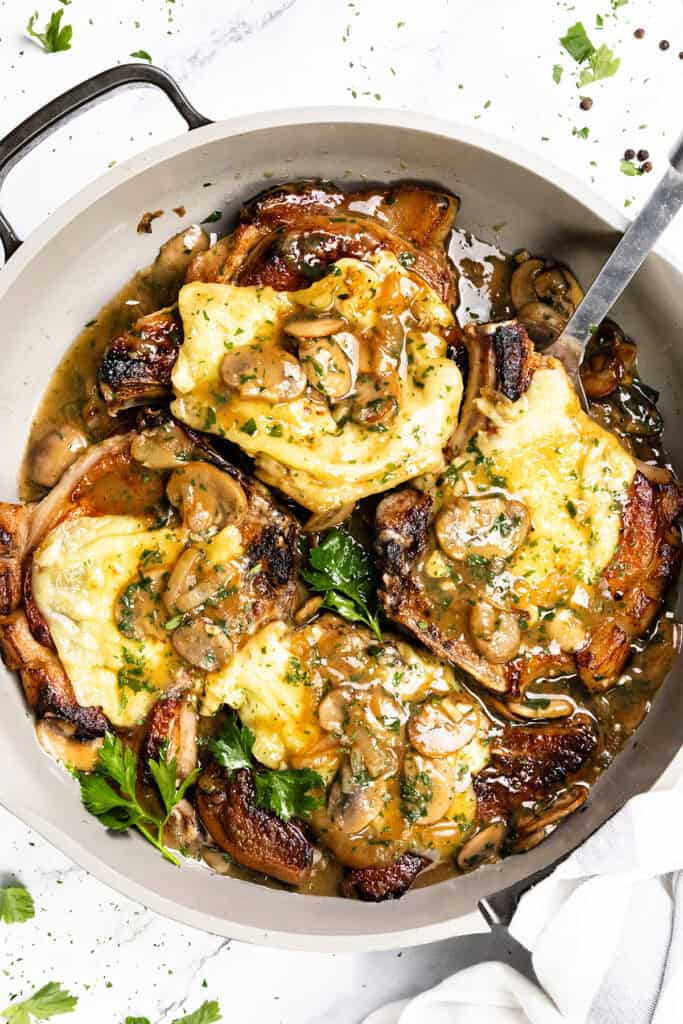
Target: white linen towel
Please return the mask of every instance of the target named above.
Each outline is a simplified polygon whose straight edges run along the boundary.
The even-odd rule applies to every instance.
[[[434,988],[414,998],[385,1006],[368,1016],[363,1024],[612,1024],[681,1024],[683,1020],[683,786],[637,796],[548,877],[524,896],[510,926],[510,933],[532,953],[533,965],[542,989],[508,966],[490,961],[459,971]]]

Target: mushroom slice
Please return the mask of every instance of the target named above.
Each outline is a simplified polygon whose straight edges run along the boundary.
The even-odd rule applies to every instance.
[[[195,667],[207,672],[220,670],[230,661],[234,649],[232,641],[219,626],[209,620],[199,617],[177,627],[172,633],[172,647],[186,661]]]
[[[569,318],[559,313],[545,302],[535,301],[525,304],[518,312],[518,319],[526,328],[529,336],[535,344],[542,348],[548,347],[563,331]]]
[[[456,497],[441,509],[435,521],[435,532],[440,545],[447,555],[455,560],[462,560],[472,553],[484,558],[509,557],[524,543],[530,528],[528,509],[524,503],[495,496],[472,498]]]
[[[326,338],[346,328],[346,321],[340,316],[311,316],[297,315],[284,324],[284,332],[298,340],[302,340]]]
[[[362,425],[373,427],[390,422],[395,417],[398,411],[398,402],[394,392],[397,391],[393,377],[385,377],[372,373],[363,373],[358,376],[352,408],[352,417],[353,421]]]
[[[69,423],[47,433],[35,446],[29,456],[29,476],[38,485],[48,488],[54,486],[68,467],[72,465],[80,453],[87,448],[88,443],[84,433]]]
[[[338,735],[343,734],[345,726],[348,722],[349,704],[354,698],[354,691],[349,687],[340,686],[330,691],[321,701],[318,708],[318,717],[321,727],[327,732]]]
[[[433,759],[409,750],[404,760],[403,769],[404,778],[401,790],[404,808],[404,815],[411,824],[424,825],[432,824],[445,816],[453,800],[455,792],[455,767],[451,762],[442,758]]]
[[[299,358],[310,384],[334,403],[344,398],[353,389],[354,375],[351,361],[340,345],[330,337],[322,339],[312,339],[302,340],[299,346]]]
[[[190,461],[194,451],[194,444],[183,429],[171,421],[167,421],[159,425],[143,430],[133,439],[130,450],[132,458],[148,468],[160,470],[167,469],[173,469]]]
[[[482,827],[464,843],[457,855],[456,860],[457,867],[462,871],[469,871],[485,863],[491,863],[498,860],[508,832],[508,825],[502,821],[496,821],[487,824]]]
[[[495,607],[487,601],[477,601],[470,610],[470,630],[475,647],[486,660],[493,664],[502,664],[511,660],[518,653],[521,641],[521,631],[517,617],[510,612]]]
[[[99,750],[104,742],[103,736],[86,739],[78,737],[78,729],[75,724],[56,717],[46,716],[36,724],[36,735],[41,746],[45,752],[71,770],[88,772],[93,771],[97,763]]]
[[[242,486],[232,477],[206,462],[191,462],[174,470],[167,484],[167,495],[170,502],[180,510],[185,525],[194,533],[202,535],[219,530],[229,524],[239,522],[247,509],[247,500]]]
[[[408,740],[419,753],[429,757],[443,758],[453,753],[467,744],[473,737],[477,731],[479,716],[477,708],[469,702],[452,697],[447,697],[439,702],[426,702],[410,718],[407,728]]]
[[[544,261],[540,259],[524,259],[513,272],[510,283],[510,294],[513,307],[518,311],[527,304],[538,300],[538,294],[535,287],[535,277],[543,269]]]
[[[533,696],[527,694],[524,701],[508,701],[504,707],[516,717],[527,720],[540,720],[562,718],[572,715],[576,709],[574,701],[569,698],[561,697],[550,697],[546,698],[544,694]]]
[[[534,809],[522,809],[515,819],[515,838],[512,845],[512,852],[517,853],[524,852],[534,847],[550,834],[561,820],[571,814],[584,804],[588,796],[589,791],[587,786],[577,784],[569,787],[563,792],[555,795],[550,802],[545,802],[542,810]]]
[[[280,346],[271,346],[263,349],[245,348],[226,354],[221,365],[221,377],[229,389],[238,393],[242,398],[253,399],[260,399],[274,403],[282,403],[291,401],[299,397],[305,390],[307,379],[302,366],[296,358]]]
[[[368,780],[363,776],[354,776],[349,761],[345,760],[341,770],[340,777],[331,787],[328,802],[328,812],[335,825],[344,833],[353,834],[361,832],[379,815],[384,806],[384,796],[386,792],[386,782],[382,779]]]
[[[352,514],[356,506],[356,502],[349,502],[329,511],[322,513],[313,513],[306,521],[303,526],[304,533],[314,533],[323,532],[346,521]]]

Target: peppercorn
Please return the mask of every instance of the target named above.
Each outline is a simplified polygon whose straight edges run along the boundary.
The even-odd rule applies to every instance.
[[[585,111],[590,110],[593,104],[593,100],[589,97],[582,97],[580,104],[580,108]]]
[[[660,50],[664,51],[668,50],[670,46],[670,42],[668,40],[664,39],[660,41],[659,46]]]
[[[635,155],[635,150],[630,148],[625,150],[623,155],[625,160],[630,160],[634,159]]]
[[[647,161],[649,157],[649,152],[645,149],[640,149],[637,153],[637,158],[640,162]]]
[[[643,28],[637,28],[634,32],[634,37],[638,39],[640,39],[644,38],[645,34],[645,29]]]
[[[683,51],[680,51],[678,55],[679,59],[683,60]]]
[[[644,173],[648,173],[653,170],[653,166],[652,162],[648,160],[641,165],[641,171]]]

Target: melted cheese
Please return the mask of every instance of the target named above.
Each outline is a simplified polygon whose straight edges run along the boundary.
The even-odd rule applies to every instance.
[[[507,568],[516,581],[516,591],[536,606],[553,607],[562,600],[584,607],[589,601],[593,587],[613,556],[619,540],[624,499],[636,469],[633,458],[624,450],[617,438],[592,420],[584,411],[562,365],[554,361],[551,367],[536,370],[527,393],[513,403],[502,397],[478,400],[479,408],[490,421],[492,429],[480,431],[475,440],[470,486],[476,492],[499,486],[526,503],[530,513],[532,531]]]
[[[115,726],[130,727],[143,719],[163,691],[172,685],[181,664],[168,641],[149,639],[141,642],[123,637],[116,624],[117,603],[121,593],[138,575],[138,568],[146,552],[159,552],[147,560],[156,570],[172,566],[186,542],[181,530],[150,530],[148,520],[131,516],[100,516],[67,519],[50,532],[34,555],[32,585],[35,602],[47,622],[62,664],[72,684],[78,703],[84,706],[99,706]],[[127,678],[133,682],[133,688],[118,682]]]
[[[461,375],[446,353],[446,331],[454,324],[450,311],[421,279],[405,270],[392,254],[379,251],[363,263],[354,259],[340,259],[329,275],[301,292],[285,293],[262,288],[196,282],[185,286],[178,297],[185,338],[171,376],[176,397],[172,405],[173,414],[190,426],[224,436],[255,457],[258,475],[312,510],[325,511],[397,485],[420,474],[436,472],[443,468],[443,450],[456,422],[462,391]],[[282,320],[304,307],[339,312],[348,322],[350,332],[371,331],[378,321],[378,295],[389,274],[400,281],[399,292],[408,316],[405,350],[401,362],[398,413],[385,429],[377,431],[351,421],[339,428],[326,402],[315,401],[307,394],[289,402],[274,404],[262,399],[247,399],[227,391],[219,373],[226,353],[256,345],[266,347],[282,339]]]

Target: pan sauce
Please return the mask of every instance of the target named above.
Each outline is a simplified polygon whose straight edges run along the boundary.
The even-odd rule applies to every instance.
[[[109,417],[97,391],[97,368],[112,337],[127,330],[140,316],[174,302],[185,266],[155,264],[137,274],[79,335],[57,368],[31,427],[20,478],[20,493],[23,501],[36,500],[46,492],[32,480],[32,458],[36,448],[49,432],[67,423],[84,432],[90,444],[105,437],[118,427]],[[608,766],[646,714],[679,646],[678,629],[669,611],[663,611],[647,639],[634,645],[634,656],[617,685],[605,693],[589,695],[574,675],[533,683],[533,697],[540,702],[565,696],[587,711],[597,726],[599,739],[596,751],[580,771],[577,781],[589,784]],[[514,309],[510,293],[510,280],[517,263],[514,257],[456,230],[449,252],[459,273],[460,299],[459,321],[498,319],[509,317]],[[662,460],[650,390],[636,391],[636,402],[622,396],[595,404],[596,418],[615,431],[636,456],[653,462]],[[163,480],[153,472],[137,469],[107,476],[97,484],[92,494],[93,511],[106,509],[110,514],[146,511],[157,504],[163,492]],[[278,887],[279,883],[235,864],[228,855],[198,846],[187,851],[190,855],[203,855],[217,871]],[[302,891],[335,895],[341,868],[333,860],[325,870],[315,874]],[[417,887],[460,873],[451,861],[439,864],[417,878]],[[493,723],[494,732],[505,724],[499,712],[477,688],[470,690]],[[442,596],[439,578],[425,577],[428,588],[434,596]],[[203,733],[215,732],[221,718],[200,720]],[[635,420],[649,424],[646,433],[632,432]],[[456,673],[466,690],[470,684],[462,674]],[[356,516],[363,519],[363,508]]]

